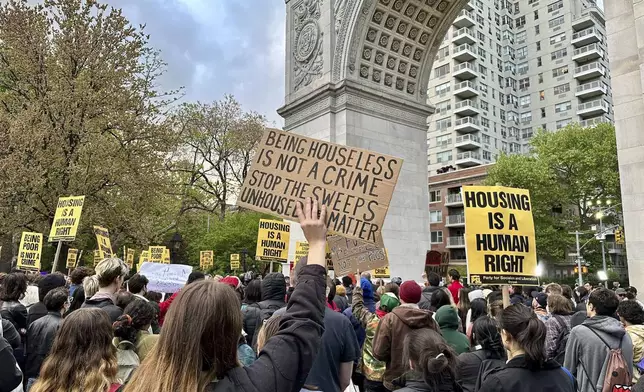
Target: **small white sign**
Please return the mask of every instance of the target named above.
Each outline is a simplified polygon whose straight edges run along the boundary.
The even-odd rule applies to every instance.
[[[186,283],[189,275],[192,271],[193,267],[188,265],[176,264],[169,264],[144,262],[138,274],[144,275],[149,281],[147,287],[148,291],[153,291],[163,293],[174,293],[180,290]]]

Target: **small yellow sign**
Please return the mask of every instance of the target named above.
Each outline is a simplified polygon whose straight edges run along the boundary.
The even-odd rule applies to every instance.
[[[102,254],[103,253],[99,250],[94,250],[93,259],[94,267],[103,259]]]
[[[231,270],[235,270],[240,269],[240,255],[238,254],[231,254],[230,257],[230,266]]]
[[[78,251],[78,249],[70,248],[68,251],[67,255],[66,266],[68,269],[75,268],[77,263]]]
[[[202,270],[213,266],[214,253],[211,249],[206,251],[200,251],[200,267]]]
[[[30,270],[35,270],[39,271],[41,267],[41,259],[43,236],[41,233],[27,232],[23,232],[22,235],[18,254],[17,265],[17,269]]]
[[[109,232],[108,229],[100,226],[93,226],[94,233],[95,233],[98,245],[98,250],[102,259],[112,257],[113,253],[109,236]]]
[[[135,251],[134,249],[129,248],[127,249],[126,258],[126,264],[130,267],[128,268],[132,269],[134,265]]]
[[[150,262],[149,255],[150,255],[149,250],[146,250],[141,252],[138,265],[137,268],[138,271],[140,271],[142,264],[146,262]]]
[[[72,196],[68,197],[61,197],[58,201],[53,223],[49,235],[49,242],[62,241],[74,241],[76,236],[77,231],[84,202],[85,196]]]
[[[374,270],[374,275],[373,273],[374,278],[389,278],[390,276],[390,271],[388,266],[383,268],[378,268]]]
[[[167,248],[165,248],[163,252],[162,259],[162,263],[169,264],[171,263],[170,256],[170,250]]]
[[[149,249],[149,262],[162,263],[164,258],[164,254],[166,247],[164,246],[150,246]]]
[[[276,261],[281,262],[287,262],[288,258],[288,253],[290,234],[290,225],[282,221],[261,219],[259,225],[256,253],[256,258],[260,260]]]
[[[295,256],[294,261],[294,268],[300,260],[304,257],[308,255],[309,246],[308,242],[304,241],[297,241],[296,244]]]

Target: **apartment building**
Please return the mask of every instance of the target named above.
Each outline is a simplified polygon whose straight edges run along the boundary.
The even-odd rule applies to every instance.
[[[428,93],[430,103],[436,106],[436,112],[430,120],[428,135],[428,167],[430,175],[451,170],[459,170],[494,162],[501,152],[512,154],[529,152],[528,142],[538,129],[557,130],[572,122],[578,122],[585,126],[613,120],[610,80],[606,46],[605,20],[603,12],[593,0],[472,0],[455,20],[437,53]]]

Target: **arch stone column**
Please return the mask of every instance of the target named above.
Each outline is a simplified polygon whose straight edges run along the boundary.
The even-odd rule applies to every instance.
[[[286,28],[286,90],[285,105],[277,111],[285,120],[285,130],[312,137],[393,155],[405,159],[383,230],[384,239],[389,255],[392,276],[420,280],[429,243],[427,148],[427,119],[434,111],[427,101],[427,85],[436,52],[447,31],[468,0],[286,0],[287,13]]]
[[[637,286],[644,278],[644,0],[604,0],[607,22],[608,48],[611,70],[613,98],[623,210],[630,285]]]

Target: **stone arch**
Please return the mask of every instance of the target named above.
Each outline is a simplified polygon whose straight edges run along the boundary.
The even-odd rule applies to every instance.
[[[339,0],[336,9],[336,30],[337,36],[332,71],[332,81],[336,83],[346,79],[353,80],[361,83],[419,103],[427,103],[427,87],[436,53],[453,21],[469,0]]]

